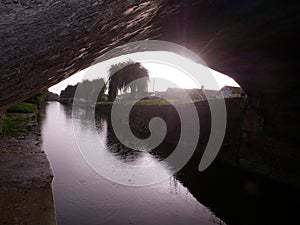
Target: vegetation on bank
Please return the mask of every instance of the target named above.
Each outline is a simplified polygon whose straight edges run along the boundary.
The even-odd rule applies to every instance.
[[[30,118],[26,116],[23,116],[18,114],[14,114],[4,113],[3,117],[2,126],[2,136],[9,136],[18,137],[21,135],[28,134],[31,130],[32,132],[32,127],[29,122],[30,122]]]
[[[37,105],[31,103],[23,102],[21,103],[19,103],[15,105],[8,109],[7,108],[7,112],[14,113],[35,113],[37,110]]]
[[[127,94],[133,99],[139,96],[147,90],[149,79],[149,75],[147,69],[143,67],[141,63],[130,61],[122,62],[112,65],[109,70],[109,74],[107,82],[102,78],[98,78],[93,80],[84,80],[80,82],[75,85],[68,85],[65,89],[60,92],[59,101],[64,104],[73,104],[73,101],[90,102],[98,94],[97,101],[98,102],[108,101],[107,103],[102,104],[109,104],[110,100],[112,102],[115,100],[119,93]],[[108,88],[108,94],[105,93]]]
[[[74,99],[76,91],[77,91],[77,98],[81,98],[85,100],[93,99],[93,98],[97,93],[98,95],[98,101],[102,101],[103,97],[104,97],[104,93],[106,90],[106,84],[104,80],[105,79],[100,78],[99,79],[95,79],[91,81],[89,80],[84,80],[81,82],[75,85],[68,85],[60,94],[60,100],[62,103],[64,99]],[[102,87],[100,91],[99,88]]]
[[[114,101],[118,104],[133,105],[131,104],[144,105],[176,105],[190,103],[215,99],[231,98],[242,97],[244,94],[240,87],[235,87],[225,86],[220,90],[205,90],[203,85],[201,89],[195,89],[169,88],[163,92],[148,92],[149,73],[145,67],[140,63],[129,60],[112,65],[108,72],[108,78],[107,82],[102,78],[91,80],[85,80],[75,85],[68,85],[60,94],[59,101],[63,104],[70,105],[74,104],[80,106],[95,106],[95,98],[98,105],[111,105]],[[147,96],[139,101],[135,100],[142,96]],[[158,96],[163,96],[170,100],[166,100]],[[108,93],[106,95],[106,89],[108,89]],[[96,94],[98,94],[97,100],[96,98]]]
[[[169,101],[165,99],[155,99],[151,100],[141,100],[135,103],[138,105],[163,105],[178,104],[191,103],[191,101],[185,101],[175,100]],[[113,104],[115,102],[97,102],[97,105]],[[134,104],[135,102],[135,100],[128,100],[124,103],[127,104]],[[194,100],[193,103],[201,101],[202,100]]]
[[[41,93],[34,96],[24,102],[19,103],[11,107],[4,112],[2,118],[2,128],[0,132],[0,138],[6,136],[19,137],[22,135],[26,135],[30,132],[32,131],[32,124],[30,124],[30,117],[35,116],[37,115],[38,111],[38,110],[46,101],[49,94],[48,90],[45,92]]]
[[[164,99],[154,99],[152,100],[141,100],[137,102],[136,103],[136,104],[141,105],[169,105],[173,103],[171,102],[170,102]],[[126,100],[126,104],[132,104],[136,101],[132,100],[128,100],[127,102]]]
[[[204,101],[202,100],[191,100],[193,101],[185,100],[169,100],[169,101],[165,99],[156,99],[154,100],[141,100],[137,102],[137,104],[142,105],[164,105],[177,104],[194,103],[201,101]]]
[[[147,69],[140,63],[129,60],[129,61],[122,62],[112,65],[109,70],[108,87],[108,94],[110,102],[116,99],[118,92],[127,92],[130,87],[130,95],[133,99],[138,96],[147,90],[149,79],[149,73]]]
[[[49,91],[46,91],[42,92],[30,98],[25,101],[27,103],[31,103],[37,106],[37,109],[39,109],[45,105],[45,104],[49,99],[50,92]]]
[[[168,105],[172,104],[172,103],[164,99],[156,99],[154,100],[142,100],[135,102],[137,101],[133,100],[128,100],[125,102],[113,102],[109,101],[101,102],[97,102],[97,105],[111,105],[115,103],[117,104],[119,103],[123,104],[121,103],[130,104],[128,105],[133,104],[136,102],[137,103],[135,104],[142,105]]]

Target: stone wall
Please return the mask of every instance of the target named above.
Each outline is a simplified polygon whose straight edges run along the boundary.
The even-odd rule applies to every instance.
[[[231,98],[225,100],[227,112],[227,122],[225,135],[221,149],[216,159],[218,161],[240,168],[289,184],[300,188],[298,171],[300,171],[300,157],[296,150],[292,148],[292,144],[288,145],[280,140],[276,141],[263,133],[263,117],[250,105],[249,107],[247,98]],[[132,109],[130,116],[130,126],[136,137],[143,138],[147,138],[150,134],[148,127],[150,120],[154,117],[160,117],[165,121],[168,130],[163,144],[171,144],[172,148],[156,148],[153,152],[163,157],[169,155],[177,144],[181,133],[181,123],[176,109],[171,105],[142,105],[136,104]],[[195,156],[199,161],[207,144],[210,133],[211,121],[211,115],[207,100],[195,103],[199,118],[200,124],[200,132],[199,141],[196,150]],[[97,106],[96,111],[110,115],[111,111],[111,104],[102,104]],[[191,112],[187,109],[194,103],[178,104],[178,106],[188,115]],[[124,118],[119,118],[120,124]]]

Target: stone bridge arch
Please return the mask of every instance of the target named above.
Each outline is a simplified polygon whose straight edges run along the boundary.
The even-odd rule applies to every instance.
[[[111,49],[117,46],[133,41],[148,39],[156,39],[170,41],[183,45],[199,54],[211,68],[226,74],[235,79],[250,96],[250,102],[253,110],[264,118],[263,132],[256,135],[266,135],[276,144],[278,139],[287,148],[294,148],[297,143],[297,131],[299,126],[298,111],[296,103],[299,92],[296,75],[297,55],[296,48],[299,42],[295,32],[299,24],[297,16],[299,9],[299,3],[294,3],[290,0],[284,1],[256,1],[254,5],[247,1],[238,4],[234,1],[198,0],[185,1],[181,0],[122,0],[100,1],[96,0],[82,1],[78,0],[70,1],[46,0],[1,0],[0,5],[0,50],[1,54],[0,67],[0,111],[37,93],[55,84],[90,65],[94,59]]]

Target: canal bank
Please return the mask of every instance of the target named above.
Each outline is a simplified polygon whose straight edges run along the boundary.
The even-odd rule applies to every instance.
[[[29,224],[52,225],[56,224],[54,204],[51,186],[53,175],[49,162],[45,153],[41,148],[41,134],[40,127],[38,123],[36,113],[7,113],[6,116],[9,123],[8,131],[9,135],[1,137],[0,144],[0,224]]]

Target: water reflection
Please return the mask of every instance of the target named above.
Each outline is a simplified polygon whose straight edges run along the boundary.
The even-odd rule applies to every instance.
[[[120,143],[117,138],[114,134],[111,126],[110,125],[108,126],[107,122],[108,118],[102,118],[100,119],[100,114],[97,119],[97,120],[101,120],[106,125],[107,133],[106,131],[107,137],[106,145],[108,151],[112,152],[115,157],[119,160],[121,160],[126,163],[133,164],[139,160],[143,155],[144,152],[141,150],[134,150],[127,147]],[[102,117],[106,117],[103,114]]]
[[[53,186],[56,205],[58,224],[179,224],[223,224],[225,220],[229,224],[245,225],[260,224],[298,224],[298,210],[300,206],[299,191],[259,176],[220,164],[215,161],[206,171],[199,173],[197,169],[199,164],[199,155],[194,155],[186,167],[168,180],[158,184],[145,187],[132,187],[119,185],[103,178],[93,171],[82,157],[74,139],[71,113],[71,109],[57,103],[50,103],[47,108],[47,116],[43,124],[44,148],[48,155],[54,169],[55,177]],[[128,149],[118,142],[110,129],[108,119],[98,114],[95,125],[89,120],[90,114],[82,109],[77,111],[74,122],[80,124],[81,138],[87,142],[92,140],[91,136],[95,134],[102,144],[101,157],[95,160],[108,164],[103,168],[111,169],[111,162],[120,161],[127,165],[144,165],[148,163],[158,163],[161,167],[157,173],[170,173],[171,167],[162,163],[160,159],[165,157],[173,149],[169,146],[163,144],[153,152],[135,151]],[[209,208],[213,210],[213,214]]]
[[[217,224],[222,223],[210,210],[198,202],[182,184],[174,177],[162,183],[145,187],[133,187],[116,184],[98,175],[86,162],[79,151],[72,131],[74,122],[79,125],[80,138],[87,143],[93,142],[94,134],[98,138],[101,148],[97,148],[99,156],[95,161],[105,164],[105,169],[114,172],[112,162],[120,161],[126,165],[137,165],[158,164],[160,169],[156,173],[170,173],[168,166],[159,161],[157,156],[152,155],[146,151],[134,151],[125,147],[117,141],[110,128],[107,118],[97,115],[96,124],[89,120],[91,112],[79,109],[72,120],[70,108],[62,106],[58,103],[50,103],[46,110],[46,116],[43,122],[43,147],[47,153],[53,168],[55,176],[53,185],[58,224],[156,224]]]

